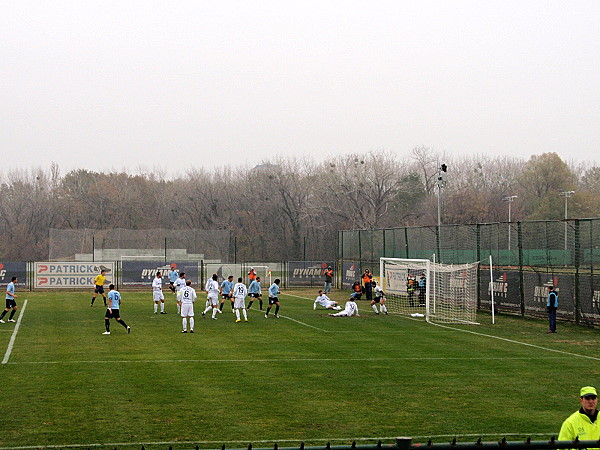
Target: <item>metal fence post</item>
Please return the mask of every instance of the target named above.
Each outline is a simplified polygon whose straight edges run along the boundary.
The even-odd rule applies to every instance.
[[[580,222],[577,218],[575,221],[575,245],[574,252],[575,274],[575,320],[576,324],[580,324],[581,314],[580,289],[580,226]]]
[[[525,314],[525,288],[524,284],[523,261],[523,241],[522,226],[522,222],[517,222],[518,238],[518,248],[519,270],[519,278],[520,300],[520,305],[521,315],[524,316]]]
[[[481,240],[480,231],[481,224],[476,224],[476,253],[477,261],[481,262]],[[477,266],[477,308],[480,309],[481,307],[481,276],[480,263]],[[492,290],[493,288],[493,280],[491,280],[492,284]]]

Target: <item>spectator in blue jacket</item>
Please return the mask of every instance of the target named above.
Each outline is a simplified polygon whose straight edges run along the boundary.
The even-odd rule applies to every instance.
[[[554,286],[550,286],[548,289],[547,310],[549,315],[549,331],[546,333],[556,333],[556,314],[558,306],[558,293],[554,291]]]

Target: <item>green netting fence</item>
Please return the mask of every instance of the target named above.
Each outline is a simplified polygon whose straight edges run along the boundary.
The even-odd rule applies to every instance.
[[[340,231],[338,236],[339,258],[342,262],[351,262],[377,270],[379,257],[390,257],[431,259],[434,254],[437,261],[449,264],[459,264],[481,260],[479,274],[479,306],[483,311],[491,307],[491,292],[494,291],[496,309],[501,312],[540,317],[546,317],[546,287],[556,285],[560,301],[558,317],[563,320],[596,325],[600,324],[600,218],[553,221],[535,221],[418,227],[402,227],[389,229]],[[489,255],[493,260],[494,280],[489,277]]]

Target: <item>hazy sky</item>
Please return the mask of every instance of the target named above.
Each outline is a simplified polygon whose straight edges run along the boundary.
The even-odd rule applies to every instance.
[[[481,154],[523,156],[555,151],[565,160],[600,160],[600,1],[397,1],[253,1],[173,1],[0,0],[0,145],[3,168],[47,166],[54,160],[64,173],[74,168],[135,171],[141,167],[166,167],[170,172],[190,166],[251,165],[277,155],[306,155],[318,160],[337,154],[383,150],[407,154],[413,146],[424,145],[456,155]]]

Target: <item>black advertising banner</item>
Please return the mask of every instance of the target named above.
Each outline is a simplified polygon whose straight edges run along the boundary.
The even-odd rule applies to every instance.
[[[24,262],[0,262],[0,284],[5,285],[11,282],[12,277],[15,276],[19,279],[16,285],[22,287],[27,286],[27,264]]]
[[[325,277],[325,271],[328,266],[334,267],[332,262],[316,261],[289,261],[288,266],[288,278],[290,286],[320,286],[324,285]]]

